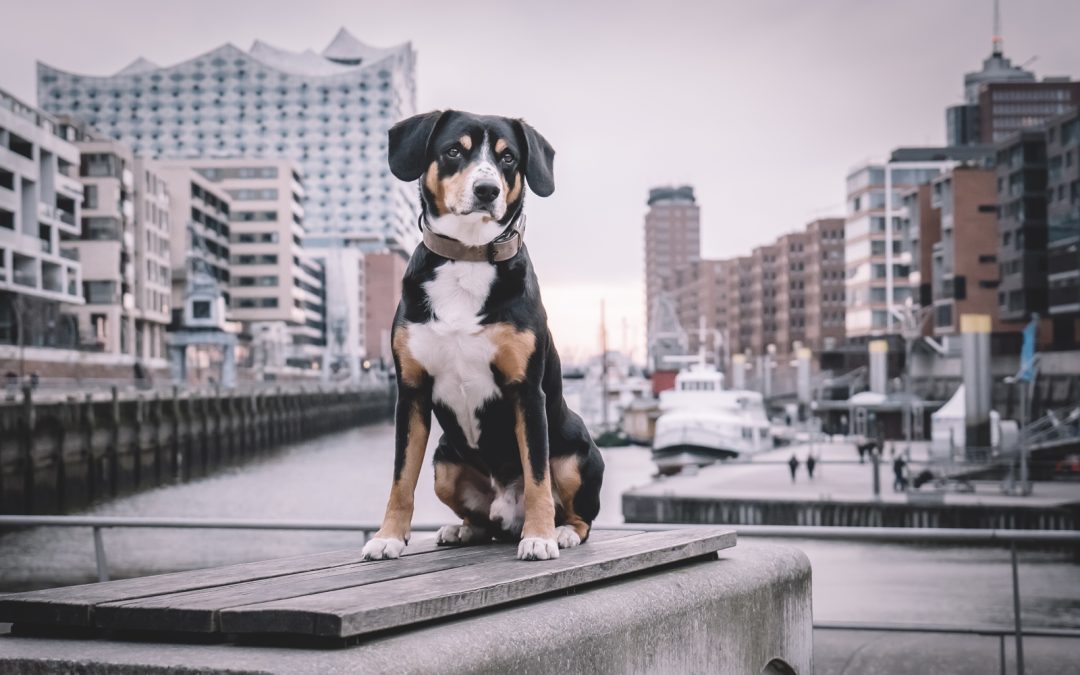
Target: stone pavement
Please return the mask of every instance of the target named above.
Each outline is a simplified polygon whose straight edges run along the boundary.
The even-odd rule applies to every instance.
[[[814,630],[814,675],[980,675],[1000,673],[1000,639],[993,636],[880,633],[857,631]],[[1025,672],[1061,675],[1080,675],[1080,639],[1029,637],[1024,639]],[[1016,673],[1014,639],[1010,636],[1005,639],[1007,673]]]

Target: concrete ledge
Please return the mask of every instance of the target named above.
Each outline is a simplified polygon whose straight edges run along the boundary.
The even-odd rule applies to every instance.
[[[0,637],[0,673],[207,673],[211,672],[312,673],[394,672],[399,673],[728,673],[740,675],[760,673],[774,659],[780,659],[800,675],[812,674],[812,641],[811,573],[808,558],[795,548],[770,545],[742,544],[722,552],[717,559],[690,563],[584,588],[568,595],[560,595],[373,638],[357,646],[328,650],[233,645],[153,644],[139,642],[13,637]]]

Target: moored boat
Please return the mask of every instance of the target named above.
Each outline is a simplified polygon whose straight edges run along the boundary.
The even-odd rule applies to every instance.
[[[703,466],[725,459],[741,457],[772,448],[770,426],[761,394],[753,391],[723,389],[723,375],[712,366],[697,364],[677,374],[674,389],[660,393],[661,416],[657,419],[653,441],[653,459],[661,474],[673,474],[688,466]]]

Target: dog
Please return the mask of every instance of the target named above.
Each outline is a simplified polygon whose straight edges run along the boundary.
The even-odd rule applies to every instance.
[[[568,408],[563,396],[560,360],[553,343],[533,266],[523,242],[525,185],[542,198],[554,193],[553,148],[536,130],[521,120],[449,110],[416,115],[389,129],[388,159],[392,174],[402,181],[419,183],[423,240],[409,260],[390,337],[397,381],[395,464],[391,489],[382,527],[362,549],[363,560],[399,558],[409,539],[416,483],[428,442],[432,412],[443,430],[434,454],[435,492],[462,522],[441,528],[436,539],[440,545],[464,545],[518,539],[517,559],[544,560],[559,558],[559,550],[586,542],[599,508],[604,462],[582,419]]]

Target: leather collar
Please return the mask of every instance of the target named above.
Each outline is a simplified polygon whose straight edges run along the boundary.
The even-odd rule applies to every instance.
[[[525,217],[522,212],[513,220],[501,234],[489,243],[481,245],[467,245],[455,239],[437,233],[424,225],[426,218],[421,214],[420,221],[424,245],[435,254],[456,261],[481,262],[495,263],[511,259],[517,254],[523,244],[523,238],[525,226]]]

